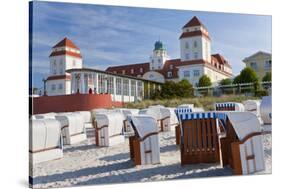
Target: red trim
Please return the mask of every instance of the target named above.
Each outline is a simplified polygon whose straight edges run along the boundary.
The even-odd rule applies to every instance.
[[[210,40],[211,40],[209,36],[205,33],[200,30],[195,31],[187,32],[182,33],[180,37],[178,38],[180,39],[190,37],[199,36],[203,36]]]
[[[79,58],[82,58],[81,54],[69,51],[61,50],[63,51],[55,51],[50,54],[49,57],[57,56],[62,55],[67,55]]]
[[[54,46],[53,47],[53,48],[62,47],[68,47],[73,48],[79,50],[79,49],[72,41],[65,37],[64,39],[59,42]]]
[[[71,75],[54,75],[56,76],[51,76],[47,78],[48,82],[50,80],[60,80],[58,79],[70,80],[71,79]]]

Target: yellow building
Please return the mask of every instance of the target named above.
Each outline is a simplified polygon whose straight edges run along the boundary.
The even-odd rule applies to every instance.
[[[271,72],[272,68],[272,55],[269,53],[264,52],[260,51],[244,59],[243,61],[246,65],[246,67],[249,67],[253,69],[257,74],[259,78],[259,80],[263,80],[262,79],[265,75],[267,72]]]

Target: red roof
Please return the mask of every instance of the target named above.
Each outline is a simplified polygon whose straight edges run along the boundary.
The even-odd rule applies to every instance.
[[[53,75],[55,76],[50,76],[46,79],[49,80],[59,80],[63,79],[66,80],[70,80],[71,79],[71,75]]]
[[[125,75],[127,75],[137,77],[139,75],[143,76],[142,75],[150,70],[149,65],[149,63],[140,63],[136,64],[131,64],[118,66],[108,67],[106,70],[106,71],[118,74],[123,74],[123,69],[125,72],[124,76]],[[143,71],[141,73],[141,67]],[[131,72],[133,69],[133,73]]]
[[[194,16],[190,21],[183,26],[183,28],[197,26],[203,26],[204,28],[204,26],[199,19],[195,16]]]
[[[203,36],[210,40],[210,38],[206,33],[201,31],[202,30],[198,30],[196,31],[186,32],[182,33],[180,37],[179,36],[180,39],[183,38],[197,36]]]
[[[63,55],[67,55],[79,58],[82,58],[81,54],[79,53],[68,51],[63,50],[61,51],[53,51],[49,56],[49,57]]]
[[[64,39],[59,42],[54,46],[53,47],[53,48],[62,47],[68,47],[79,50],[79,48],[69,39],[65,37]]]
[[[222,55],[218,54],[213,54],[211,57],[212,59],[216,61],[220,64],[222,64],[231,68],[231,66],[228,62]]]

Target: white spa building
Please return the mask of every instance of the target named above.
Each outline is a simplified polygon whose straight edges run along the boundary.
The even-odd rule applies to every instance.
[[[179,53],[179,58],[175,59],[170,59],[167,51],[162,41],[158,41],[155,43],[153,51],[151,55],[148,59],[148,62],[108,67],[106,71],[114,73],[133,76],[156,81],[160,82],[171,81],[177,82],[183,79],[187,79],[194,86],[198,85],[199,78],[203,75],[207,75],[215,86],[220,80],[232,77],[232,67],[224,57],[220,54],[212,54],[211,51],[212,42],[209,33],[207,29],[197,17],[194,17],[183,26],[179,39],[180,52]]]
[[[146,98],[149,98],[153,91],[160,88],[161,83],[131,76],[112,73],[105,71],[83,67],[83,61],[80,49],[68,38],[65,38],[53,47],[49,57],[50,61],[50,65],[49,76],[46,80],[46,95],[50,96],[76,94],[77,93],[86,94],[90,92],[97,94],[103,94],[107,93],[111,95],[113,101],[122,102],[132,102]]]

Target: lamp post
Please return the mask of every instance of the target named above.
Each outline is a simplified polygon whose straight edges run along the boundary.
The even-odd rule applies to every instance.
[[[42,81],[44,84],[44,89],[43,96],[44,96],[48,95],[46,93],[46,85],[47,79],[43,78]]]

